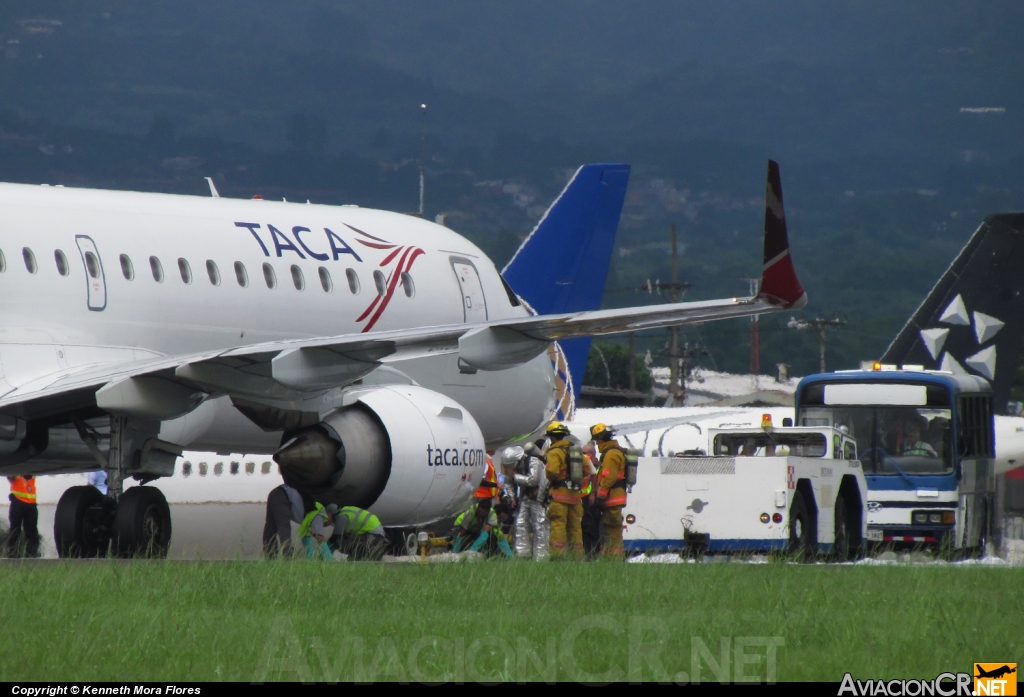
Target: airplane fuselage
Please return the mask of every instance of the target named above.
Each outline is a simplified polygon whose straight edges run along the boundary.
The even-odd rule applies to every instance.
[[[482,250],[449,229],[411,216],[353,207],[0,184],[0,298],[0,396],[27,385],[44,383],[86,365],[238,347],[265,342],[527,316]],[[423,386],[451,397],[472,412],[489,444],[532,432],[552,415],[556,383],[550,359],[544,354],[520,367],[502,371],[461,373],[456,353],[405,360],[390,364]],[[211,446],[220,451],[271,452],[280,443],[277,434],[265,434],[234,412],[222,397],[205,406],[206,424],[165,423],[165,431],[178,433],[190,449]]]

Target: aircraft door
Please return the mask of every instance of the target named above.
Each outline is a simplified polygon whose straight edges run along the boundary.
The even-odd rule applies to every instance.
[[[468,323],[483,322],[488,319],[486,303],[479,275],[475,266],[469,259],[461,257],[451,257],[450,260],[460,286],[464,313],[464,321]]]
[[[89,236],[81,235],[76,235],[76,242],[81,254],[86,273],[87,289],[87,303],[90,311],[103,311],[106,306],[106,294],[105,277],[100,257],[95,243]]]

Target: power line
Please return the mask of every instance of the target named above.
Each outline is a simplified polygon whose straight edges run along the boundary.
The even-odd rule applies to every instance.
[[[826,340],[826,330],[831,327],[837,329],[847,323],[837,318],[829,320],[818,318],[811,320],[798,320],[792,317],[787,324],[787,328],[796,330],[813,329],[817,331],[820,355],[820,372],[826,372],[826,354],[825,350]]]

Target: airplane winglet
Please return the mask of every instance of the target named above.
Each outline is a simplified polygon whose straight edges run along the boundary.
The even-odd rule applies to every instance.
[[[783,199],[779,164],[769,159],[767,177],[764,246],[764,261],[759,296],[771,303],[786,308],[799,309],[807,304],[807,296],[797,276],[791,258],[783,204]]]

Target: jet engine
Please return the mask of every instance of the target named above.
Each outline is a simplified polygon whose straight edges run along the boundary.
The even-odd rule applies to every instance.
[[[273,455],[287,484],[313,495],[320,502],[371,508],[385,526],[407,526],[423,524],[458,513],[466,507],[486,469],[485,441],[475,420],[465,408],[442,394],[417,386],[395,384],[351,393],[352,403],[328,414],[319,424],[288,432],[280,449]]]

